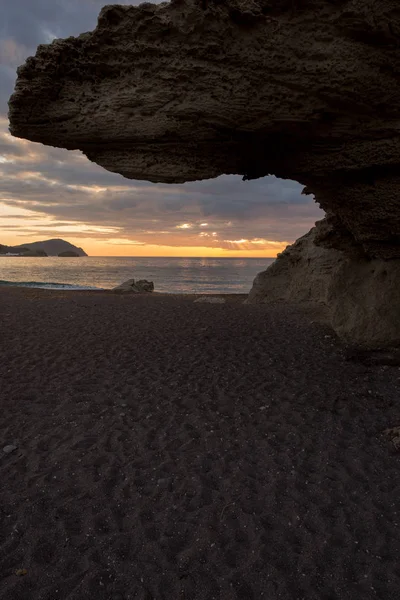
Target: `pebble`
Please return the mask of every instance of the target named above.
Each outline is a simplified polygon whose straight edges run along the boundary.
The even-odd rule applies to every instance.
[[[169,478],[161,478],[157,480],[157,486],[163,486],[168,484],[170,480]]]
[[[7,445],[3,447],[3,452],[7,454],[9,454],[16,450],[18,447],[14,445]]]
[[[126,403],[122,403],[121,405],[122,407],[126,407],[128,405]]]

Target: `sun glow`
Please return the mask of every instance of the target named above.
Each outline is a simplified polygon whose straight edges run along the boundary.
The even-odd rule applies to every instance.
[[[179,229],[190,229],[194,226],[192,224],[188,223],[183,223],[185,224],[177,225],[176,228]]]
[[[274,208],[260,218],[242,218],[241,193],[232,197],[232,210],[229,205],[224,186],[231,186],[232,182],[216,182],[217,194],[207,187],[201,187],[201,182],[194,182],[184,189],[181,185],[153,184],[144,181],[132,182],[105,171],[87,160],[81,152],[51,148],[11,136],[8,131],[8,120],[0,117],[0,180],[0,200],[1,244],[16,245],[26,242],[61,237],[85,249],[88,254],[94,256],[240,257],[274,257],[311,224],[315,219],[309,218],[309,209],[296,204],[296,231],[283,210],[282,214]],[[275,237],[284,219],[282,242]],[[264,238],[261,233],[272,232],[273,239]],[[237,210],[237,219],[230,216],[231,209],[234,215]],[[15,52],[11,46],[7,51]]]

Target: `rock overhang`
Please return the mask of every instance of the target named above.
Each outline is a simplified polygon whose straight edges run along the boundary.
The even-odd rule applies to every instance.
[[[240,174],[249,179],[270,174],[302,182],[327,212],[338,235],[319,239],[320,244],[334,244],[345,251],[349,246],[358,247],[368,256],[388,259],[400,257],[400,207],[398,202],[400,153],[399,115],[400,111],[400,8],[395,0],[382,0],[379,5],[373,0],[230,0],[223,2],[179,0],[170,4],[103,7],[95,31],[40,47],[35,57],[29,58],[19,70],[15,91],[10,100],[10,130],[13,135],[50,145],[81,150],[91,161],[129,178],[172,183],[215,177],[221,174]]]

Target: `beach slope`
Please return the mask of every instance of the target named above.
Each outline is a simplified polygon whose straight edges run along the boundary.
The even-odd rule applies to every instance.
[[[400,424],[399,367],[372,364],[353,359],[312,311],[288,306],[242,305],[242,298],[226,297],[226,304],[194,304],[194,297],[123,295],[101,292],[74,292],[5,288],[0,293],[0,534],[0,600],[96,599],[293,600],[399,598],[400,490],[399,456],[382,437],[383,430]]]

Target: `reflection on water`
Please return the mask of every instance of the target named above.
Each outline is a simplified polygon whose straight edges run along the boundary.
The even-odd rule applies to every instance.
[[[0,257],[0,280],[16,282],[50,282],[102,288],[111,288],[131,278],[154,280],[156,291],[178,293],[248,293],[256,274],[271,264],[274,259],[247,259],[185,258],[142,258],[120,257],[95,257],[67,258],[49,257],[45,258],[27,257]]]
[[[181,258],[177,259],[176,267],[179,268],[191,268],[190,258]]]

